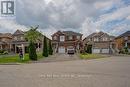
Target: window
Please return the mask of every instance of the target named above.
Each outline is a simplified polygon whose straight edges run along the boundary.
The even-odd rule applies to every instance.
[[[21,37],[21,41],[22,40],[25,38]]]
[[[94,38],[94,41],[99,41],[99,38]]]
[[[80,38],[80,36],[77,36],[78,41]]]
[[[72,40],[74,38],[71,36],[69,36],[69,40]]]
[[[88,41],[91,41],[91,38],[89,38]]]
[[[57,40],[57,36],[54,36],[54,40]]]
[[[60,41],[65,41],[65,36],[60,36]]]
[[[123,38],[126,40],[128,40],[128,37]]]
[[[17,40],[17,37],[14,37],[14,40]]]
[[[110,38],[110,41],[114,39]]]
[[[109,38],[105,37],[104,36],[103,41],[107,41],[108,39]]]

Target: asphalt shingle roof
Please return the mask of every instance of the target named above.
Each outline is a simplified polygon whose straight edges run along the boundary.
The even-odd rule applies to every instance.
[[[130,31],[128,31],[124,33],[117,37],[118,38],[123,37],[130,36]]]
[[[67,35],[81,35],[83,34],[71,31],[63,31],[63,33],[65,33]]]
[[[17,35],[24,34],[24,32],[20,30],[16,30],[16,32],[12,35]]]

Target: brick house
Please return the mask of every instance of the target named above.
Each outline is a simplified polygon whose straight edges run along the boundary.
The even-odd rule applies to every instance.
[[[0,49],[3,50],[3,49],[13,53],[18,53],[19,51],[19,49],[23,48],[25,53],[28,53],[28,48],[29,44],[28,40],[24,37],[25,32],[24,32],[20,30],[16,30],[13,34],[9,33],[4,34],[0,33]],[[40,40],[39,38],[36,42],[37,51],[39,52],[42,51],[43,46],[43,42],[44,38],[43,40],[44,34],[43,37],[42,36]],[[47,38],[47,42],[51,39]]]
[[[73,49],[74,51],[79,52],[82,48],[83,47],[82,42],[82,34],[71,31],[58,31],[52,35],[52,41],[53,51],[56,53],[66,53],[69,49]]]
[[[19,49],[19,48],[23,47],[26,53],[28,52],[28,48],[29,44],[28,40],[24,37],[25,32],[24,32],[20,30],[16,30],[12,36],[13,37],[12,44],[12,50],[13,52],[18,53]],[[43,40],[44,34],[43,37],[40,38],[42,39],[38,39],[36,43],[36,45],[37,49],[35,50],[39,51],[37,52],[42,51],[43,45]],[[51,40],[47,38],[47,41]]]
[[[4,50],[11,51],[11,46],[12,38],[12,34],[10,33],[0,33],[0,50]]]
[[[126,47],[128,47],[130,53],[130,31],[128,31],[124,33],[115,38],[116,48],[118,51],[119,51],[125,48]]]
[[[113,41],[115,37],[113,36],[108,35],[107,33],[101,32],[96,32],[98,33],[93,33],[86,37],[83,41],[84,46],[84,50],[87,51],[88,47],[90,47],[92,53],[114,53],[114,45],[115,47],[114,41]]]
[[[19,48],[23,47],[25,50],[25,52],[27,52],[27,48],[29,43],[28,42],[24,37],[24,33],[26,33],[20,30],[16,30],[12,35],[13,39],[11,45],[12,43],[12,52],[17,53],[19,52]]]

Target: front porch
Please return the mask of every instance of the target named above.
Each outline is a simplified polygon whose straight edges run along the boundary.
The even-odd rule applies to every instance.
[[[10,52],[11,52],[11,44],[10,43],[0,42],[0,50],[4,50]]]

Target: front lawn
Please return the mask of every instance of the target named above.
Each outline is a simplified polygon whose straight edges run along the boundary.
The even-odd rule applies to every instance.
[[[24,59],[25,60],[20,60],[18,53],[17,55],[9,55],[11,56],[7,55],[1,55],[0,58],[0,64],[7,63],[28,63],[30,61],[29,56],[29,54],[25,54]],[[37,53],[38,59],[43,58],[42,53]]]
[[[80,54],[80,58],[83,59],[94,59],[103,58],[106,57],[100,54]]]

